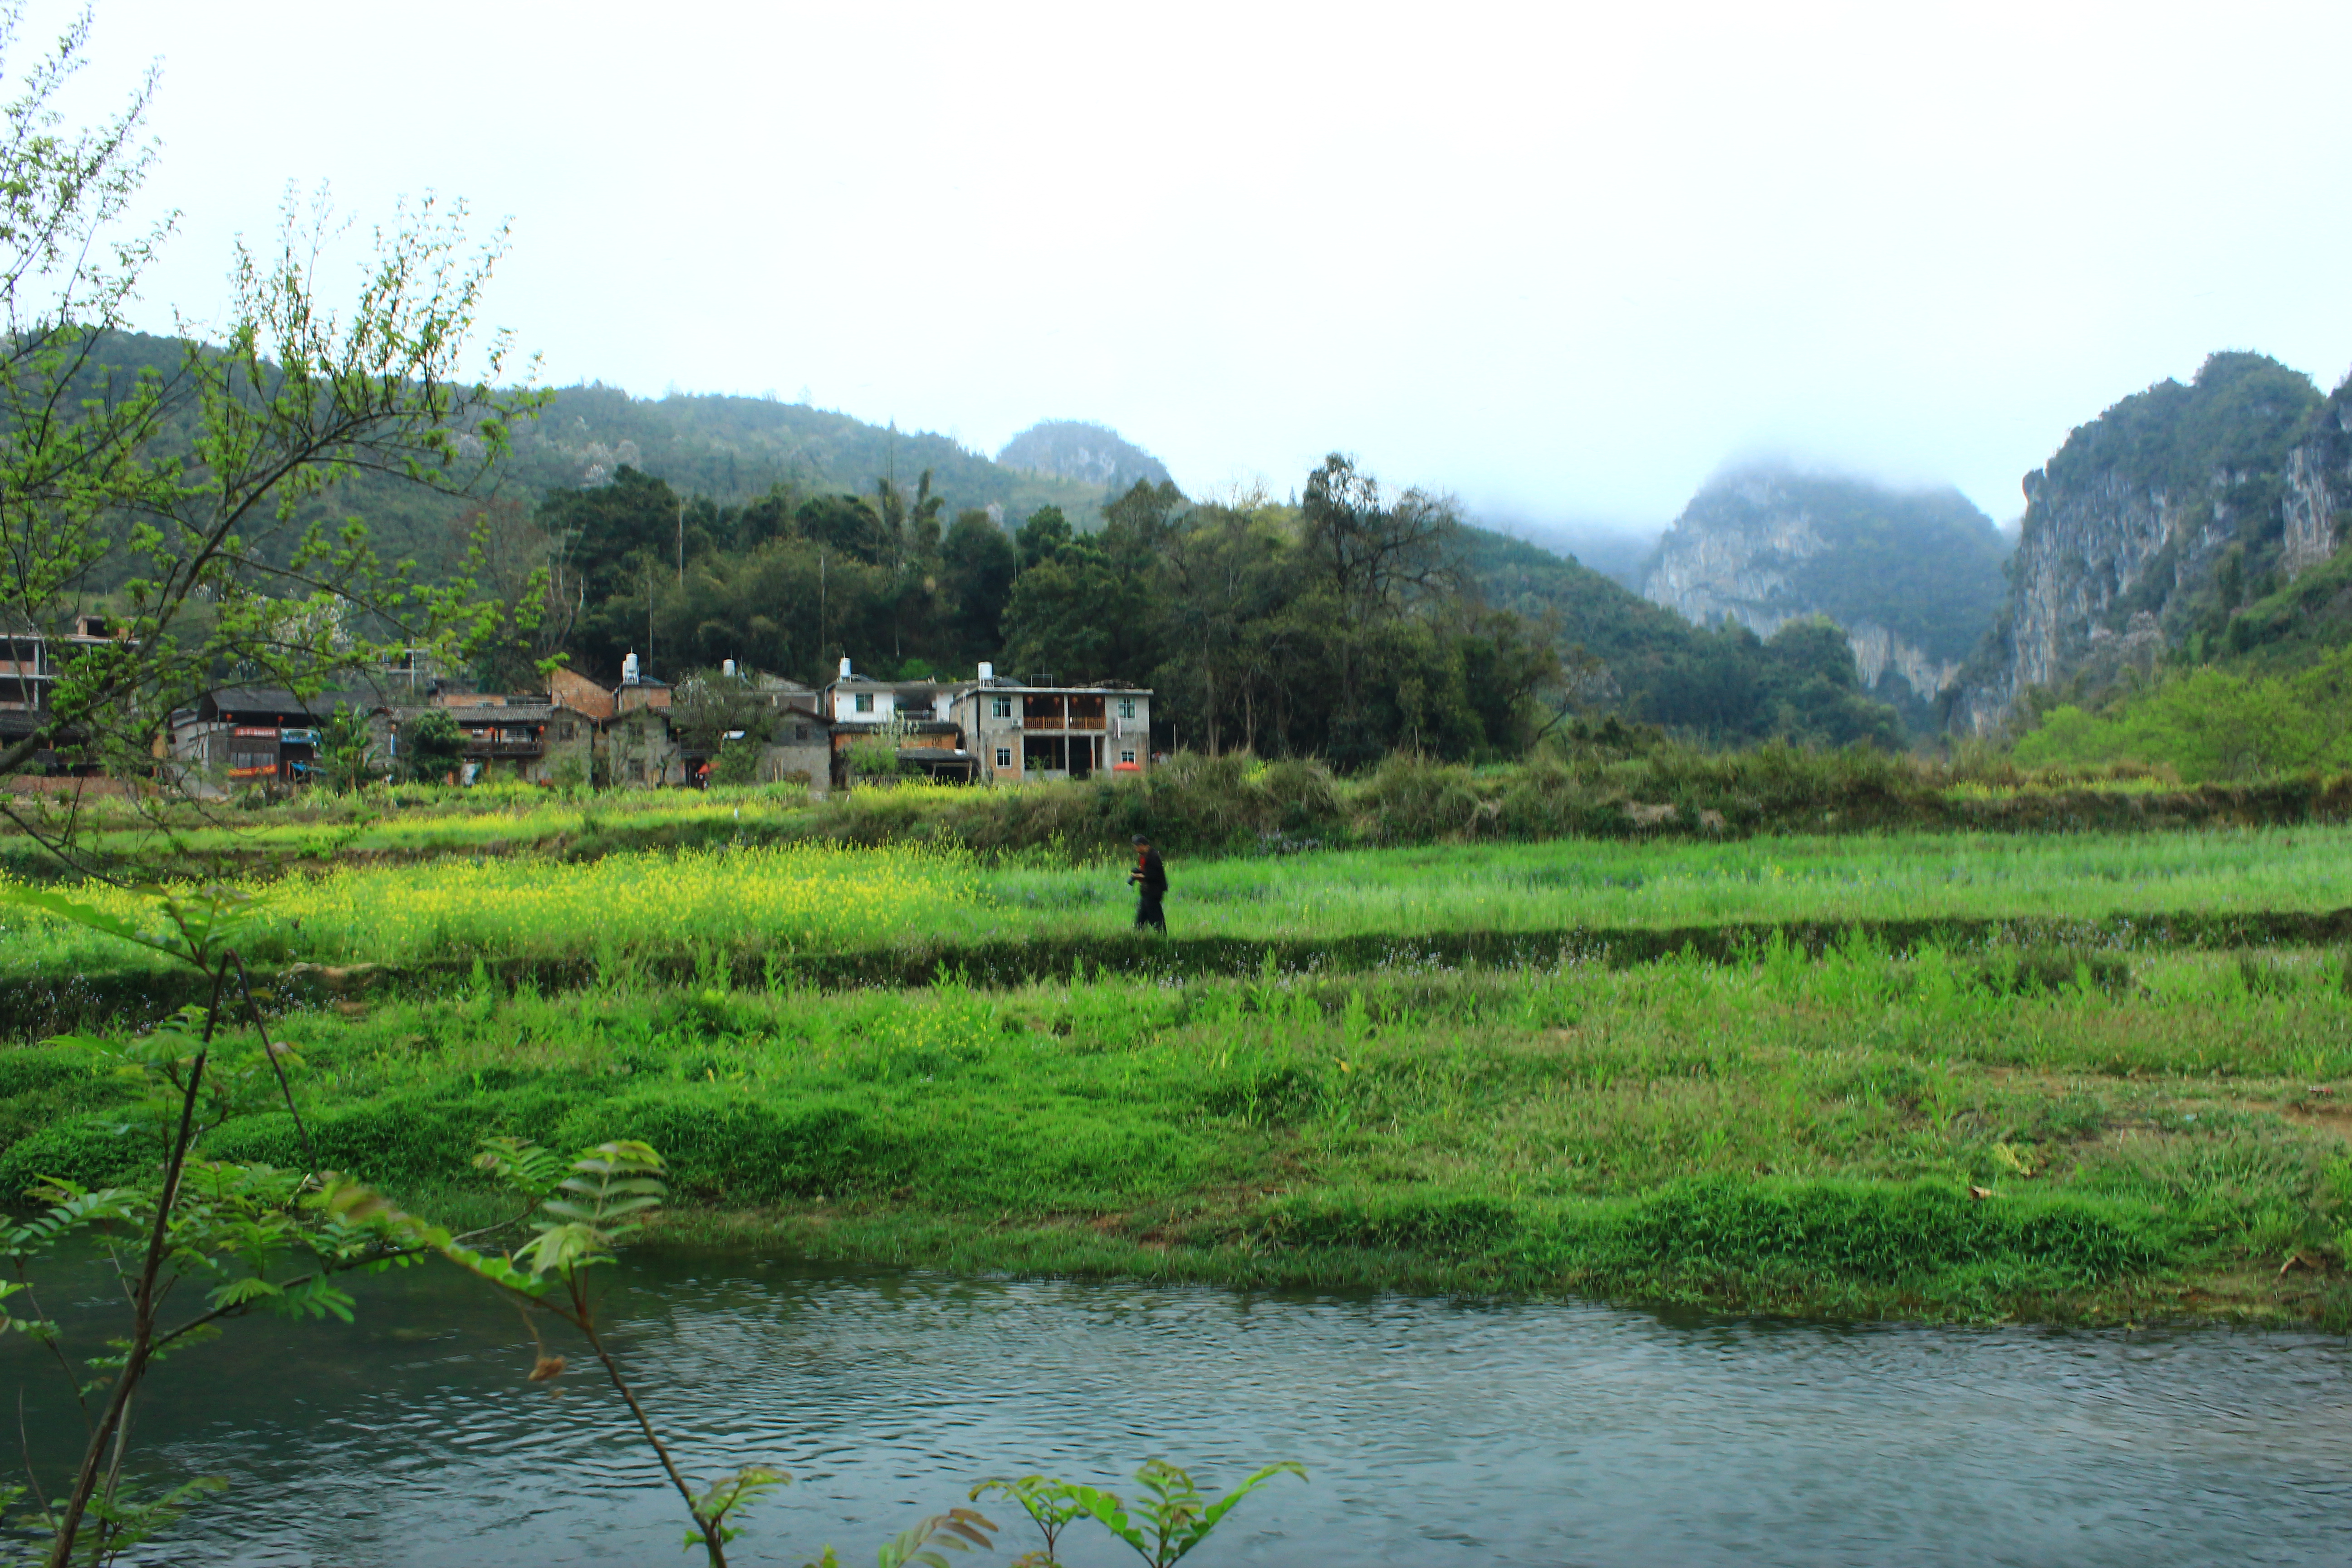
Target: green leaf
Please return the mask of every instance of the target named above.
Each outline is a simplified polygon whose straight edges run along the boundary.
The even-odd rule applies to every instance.
[[[877,1553],[878,1568],[949,1568],[941,1550],[965,1552],[976,1546],[983,1550],[993,1548],[991,1534],[1000,1528],[972,1509],[954,1508],[945,1513],[926,1517],[882,1545]]]
[[[253,1276],[232,1280],[211,1292],[208,1299],[215,1308],[244,1306],[265,1297],[273,1297],[281,1294],[280,1287],[264,1279]]]
[[[1265,1483],[1279,1474],[1293,1474],[1305,1482],[1307,1478],[1303,1465],[1295,1461],[1281,1461],[1262,1468],[1209,1507],[1192,1533],[1192,1544],[1205,1537],[1234,1507]],[[1184,1550],[1188,1552],[1192,1547],[1188,1543]]]

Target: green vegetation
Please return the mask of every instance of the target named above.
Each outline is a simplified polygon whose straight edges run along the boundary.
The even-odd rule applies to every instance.
[[[914,992],[608,982],[559,995],[477,983],[308,1014],[289,1023],[309,1066],[295,1086],[321,1158],[408,1195],[467,1188],[476,1141],[502,1133],[569,1146],[619,1126],[667,1152],[673,1194],[703,1206],[688,1229],[780,1236],[819,1255],[971,1268],[1098,1270],[1249,1282],[1551,1291],[1855,1315],[2134,1318],[2178,1312],[2341,1312],[2336,1267],[2352,1182],[2333,1097],[2352,1072],[2352,1003],[2334,953],[2211,955],[1923,947],[1902,958],[1858,939],[1815,957],[1773,943],[1730,965],[1676,959],[1620,970],[1575,962],[1508,973],[1389,968],[1167,983],[1105,976],[982,992],[949,980]],[[58,1047],[12,1052],[0,1185],[50,1171],[100,1181],[147,1157],[112,1107],[122,1089]],[[220,1158],[297,1162],[285,1112],[258,1110],[215,1135]]]
[[[1724,841],[1486,843],[1176,861],[1170,939],[1131,932],[1118,864],[1047,852],[982,858],[955,845],[740,847],[561,862],[490,858],[331,869],[278,882],[239,917],[241,950],[291,1014],[280,1027],[301,1047],[291,1104],[258,1100],[219,1119],[211,1158],[349,1169],[408,1205],[478,1203],[472,1152],[486,1137],[570,1149],[623,1136],[662,1152],[681,1234],[762,1235],[824,1256],[975,1268],[1103,1271],[1247,1282],[1552,1292],[1833,1314],[2105,1320],[2179,1314],[2346,1318],[2342,1258],[2352,1176],[2334,1099],[2352,1079],[2352,982],[2336,909],[2352,867],[2352,828],[2311,826],[2208,834],[1901,835]],[[154,1160],[120,1079],[75,1047],[21,1037],[0,1055],[0,1188],[121,1180]],[[120,1021],[173,1005],[166,973],[21,888],[0,940],[12,1015],[30,1026],[77,994]],[[149,929],[142,899],[85,888],[77,894],[132,933]]]
[[[953,845],[852,848],[827,842],[620,854],[563,864],[499,856],[418,865],[338,866],[266,887],[251,955],[277,963],[429,965],[585,963],[598,973],[698,959],[731,973],[820,974],[843,952],[901,953],[893,973],[1025,949],[1127,964],[1207,942],[1201,963],[1253,963],[1265,943],[1298,952],[1412,952],[1417,942],[1525,933],[1573,948],[1623,932],[1937,922],[1976,931],[2007,922],[2128,922],[2161,944],[2236,919],[2326,915],[2352,882],[2352,827],[2311,826],[2207,834],[1906,835],[1675,843],[1563,841],[1338,851],[1180,862],[1171,897],[1177,944],[1134,946],[1122,862],[1018,855],[985,861]],[[19,985],[69,972],[88,984],[132,962],[119,945],[37,913],[11,911],[0,931],[0,976]],[[143,894],[89,888],[75,895],[125,920],[138,917]]]
[[[2210,666],[2180,669],[2137,699],[2095,714],[2068,704],[2053,708],[2014,746],[2014,759],[2021,767],[2095,767],[2126,763],[2166,767],[2189,783],[2246,783],[2289,773],[2344,770],[2352,762],[2352,650],[2344,647],[2292,676],[2247,673]]]
[[[1350,779],[1307,762],[1178,755],[1143,778],[982,790],[900,782],[814,803],[795,784],[604,794],[489,785],[466,790],[404,784],[334,798],[320,791],[274,802],[257,795],[229,812],[167,809],[106,797],[21,800],[15,809],[48,838],[72,823],[80,856],[124,880],[264,877],[337,859],[376,861],[530,851],[577,862],[625,851],[821,841],[855,844],[923,843],[969,851],[987,860],[1037,856],[1053,864],[1122,852],[1136,830],[1190,855],[1282,854],[1309,849],[1490,841],[1739,839],[1756,836],[1901,831],[2005,832],[2213,828],[2336,823],[2352,817],[2352,780],[2315,773],[2182,787],[2176,773],[2126,763],[2025,770],[1995,754],[1972,749],[1948,764],[1860,748],[1822,753],[1774,744],[1738,752],[1706,752],[1611,722],[1570,726],[1527,763],[1471,768],[1400,755]],[[61,869],[38,836],[0,833],[0,874],[43,880]]]
[[[1660,548],[1671,551],[1678,532],[1750,531],[1802,518],[1822,544],[1817,552],[1776,561],[1778,581],[1757,603],[1780,616],[1820,614],[1846,627],[1871,623],[1937,659],[1958,660],[1968,656],[1998,614],[2007,591],[2001,567],[2008,549],[1992,521],[1955,489],[1903,490],[1847,478],[1808,474],[1775,466],[1741,468],[1718,476],[1695,496]]]

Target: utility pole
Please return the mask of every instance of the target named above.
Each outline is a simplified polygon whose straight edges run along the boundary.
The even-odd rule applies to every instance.
[[[681,494],[677,503],[677,574],[679,585],[683,586],[683,519],[684,500]]]

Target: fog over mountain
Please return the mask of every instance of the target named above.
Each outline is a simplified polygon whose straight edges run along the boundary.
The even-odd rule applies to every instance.
[[[1584,520],[1538,521],[1507,510],[1492,510],[1473,506],[1468,513],[1482,526],[1570,558],[1633,591],[1640,591],[1645,568],[1666,528],[1664,521],[1650,525]]]

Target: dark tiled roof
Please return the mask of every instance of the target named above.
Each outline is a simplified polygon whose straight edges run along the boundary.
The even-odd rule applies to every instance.
[[[503,705],[452,706],[438,710],[446,712],[460,725],[493,726],[497,725],[543,722],[552,715],[553,706],[542,700],[527,703],[509,702]],[[405,714],[422,713],[432,710],[418,709],[404,710]]]
[[[207,695],[203,703],[215,713],[302,714],[323,719],[333,714],[339,702],[347,703],[362,713],[377,700],[367,693],[323,691],[306,700],[285,689],[260,687],[221,688]]]

